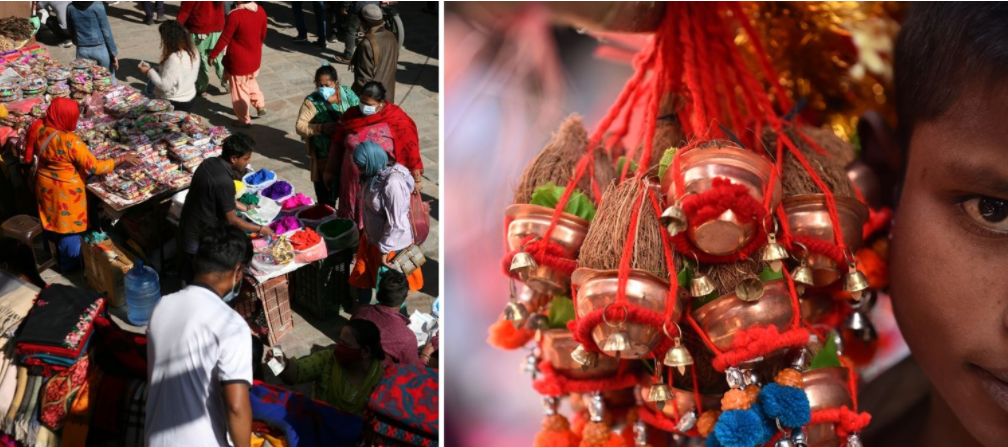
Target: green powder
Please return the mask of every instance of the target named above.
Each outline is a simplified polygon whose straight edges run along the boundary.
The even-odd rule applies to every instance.
[[[237,200],[246,205],[259,205],[260,197],[256,194],[252,193],[245,193]]]
[[[346,219],[335,219],[324,223],[317,228],[318,232],[323,236],[331,238],[337,237],[351,229],[355,225],[353,221]]]

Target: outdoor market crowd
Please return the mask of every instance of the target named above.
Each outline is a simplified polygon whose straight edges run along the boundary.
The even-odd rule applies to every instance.
[[[251,439],[256,396],[249,390],[268,364],[285,384],[314,383],[312,396],[360,423],[367,401],[388,368],[405,365],[427,368],[436,349],[437,337],[417,350],[417,339],[400,310],[409,292],[424,286],[420,269],[404,274],[392,267],[397,254],[417,244],[410,206],[419,201],[423,170],[416,124],[393,100],[399,47],[396,36],[386,29],[379,2],[341,2],[350,26],[345,51],[333,64],[350,64],[354,78],[351,87],[340,85],[337,67],[324,63],[314,74],[315,89],[306,96],[294,127],[306,145],[316,202],[332,207],[338,217],[353,220],[361,232],[349,283],[359,294],[334,346],[301,358],[286,358],[279,349],[265,348],[255,335],[250,337],[248,323],[227,304],[238,295],[253,255],[252,237],[275,238],[271,227],[253,223],[240,216],[256,207],[237,201],[236,184],[245,174],[257,142],[239,131],[223,140],[220,156],[205,159],[194,172],[179,221],[179,273],[185,288],[160,300],[150,317],[146,338],[146,411],[143,443],[148,446],[205,445],[210,439],[222,446],[264,445]],[[254,2],[183,2],[175,20],[165,20],[163,2],[143,2],[147,24],[157,23],[162,53],[156,67],[142,62],[138,68],[148,81],[146,94],[169,101],[175,110],[189,112],[196,100],[209,94],[212,73],[220,80],[221,91],[230,93],[237,128],[252,126],[251,109],[260,117],[267,114],[265,96],[257,81],[268,24],[265,10]],[[65,274],[81,268],[82,235],[92,227],[84,187],[86,179],[138,161],[134,154],[98,161],[76,130],[82,110],[74,100],[55,97],[45,114],[28,127],[26,149],[37,162],[35,176],[38,216],[45,236],[56,248],[59,270]],[[35,2],[53,16],[47,27],[76,47],[76,58],[92,60],[114,73],[120,68],[115,38],[102,2]],[[307,41],[300,2],[292,2],[298,30],[295,42]],[[326,45],[326,25],[320,20],[320,45]],[[359,424],[345,433],[361,433]]]

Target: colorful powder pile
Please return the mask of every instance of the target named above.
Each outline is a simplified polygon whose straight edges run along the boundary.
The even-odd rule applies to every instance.
[[[355,226],[353,221],[346,219],[335,219],[324,223],[318,227],[319,233],[328,238],[336,238]]]
[[[251,175],[247,177],[246,182],[250,185],[257,185],[275,179],[275,173],[267,169],[264,168],[257,171]]]
[[[246,205],[258,205],[260,201],[260,197],[258,195],[251,193],[245,193],[237,200]]]
[[[300,222],[293,216],[285,216],[274,222],[270,224],[270,228],[277,234],[281,234],[302,228]]]
[[[291,184],[285,181],[277,181],[277,182],[268,187],[260,193],[265,197],[275,200],[285,197],[291,194],[293,190]]]
[[[302,219],[313,220],[318,220],[329,216],[334,213],[334,209],[324,204],[318,204],[299,213],[298,217]]]
[[[290,210],[314,204],[314,200],[306,196],[302,193],[297,193],[297,194],[288,199],[283,202],[282,207],[283,210]]]
[[[298,232],[291,236],[289,240],[295,250],[305,250],[315,246],[321,242],[321,238],[319,234],[309,228],[303,230]]]

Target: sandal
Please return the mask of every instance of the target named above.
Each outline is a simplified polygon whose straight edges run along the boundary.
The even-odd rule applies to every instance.
[[[340,64],[349,65],[351,62],[351,60],[339,55],[335,55],[334,58],[335,63]]]
[[[249,128],[251,127],[251,123],[243,123],[237,120],[233,120],[232,123],[233,126],[243,128]]]
[[[257,113],[257,117],[261,117],[266,115],[267,113],[267,111],[265,107],[261,108],[258,108],[256,109]]]

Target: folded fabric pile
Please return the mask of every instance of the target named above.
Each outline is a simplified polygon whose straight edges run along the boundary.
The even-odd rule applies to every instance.
[[[282,433],[288,446],[293,447],[354,446],[361,434],[363,419],[359,416],[343,412],[329,405],[288,389],[255,381],[250,391],[250,401],[254,420],[265,424]],[[268,433],[275,436],[277,431]]]
[[[382,381],[377,385],[370,398],[365,411],[365,437],[368,446],[413,446],[434,447],[438,445],[439,422],[438,373],[433,369],[412,365],[395,365],[386,367]]]
[[[19,363],[27,368],[29,373],[40,375],[47,378],[69,369],[80,360],[90,341],[94,328],[94,317],[104,314],[105,300],[103,295],[93,291],[55,284],[48,287],[40,293],[27,317],[22,324],[20,333],[15,341],[15,353]]]

